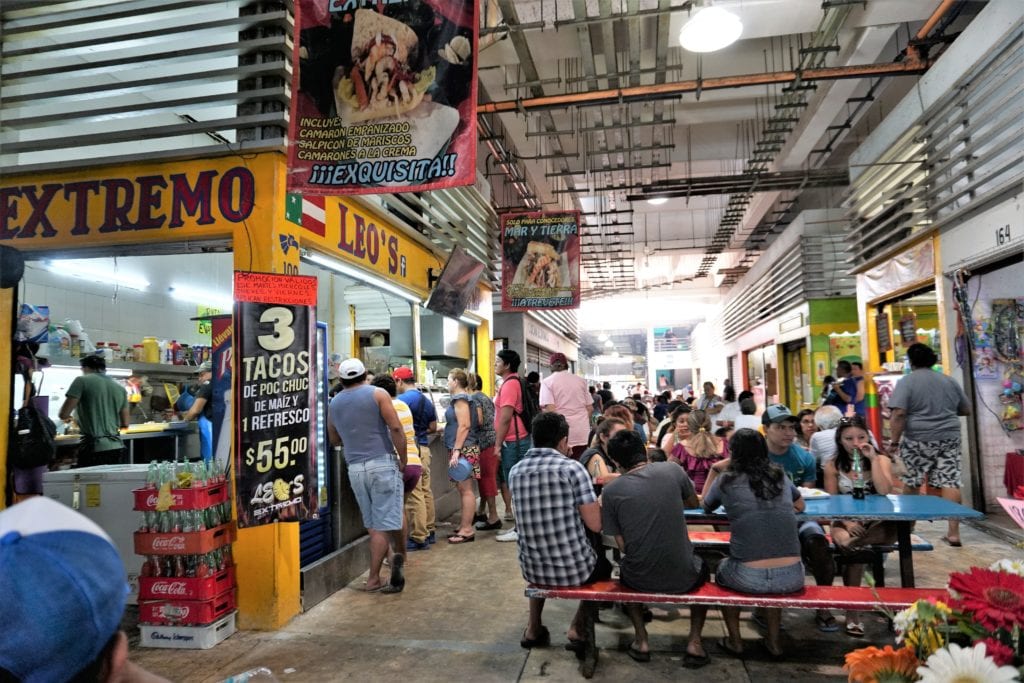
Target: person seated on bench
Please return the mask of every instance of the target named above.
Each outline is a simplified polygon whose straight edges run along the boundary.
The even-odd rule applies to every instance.
[[[724,504],[731,526],[729,554],[718,566],[714,580],[720,585],[740,592],[754,594],[780,594],[798,592],[804,587],[804,574],[795,513],[803,510],[805,504],[795,484],[787,478],[782,468],[770,461],[765,439],[755,430],[739,429],[729,443],[731,456],[725,471],[713,478],[702,502],[704,509],[709,512]],[[735,655],[741,654],[743,648],[739,630],[739,607],[721,607],[729,636],[718,643],[721,648]],[[764,609],[767,633],[764,643],[773,658],[783,655],[780,640],[781,608]]]
[[[590,446],[580,456],[579,461],[587,470],[592,480],[595,494],[600,497],[604,485],[620,476],[613,461],[607,455],[607,445],[610,438],[617,433],[627,429],[626,423],[618,418],[606,417],[596,426]],[[598,571],[611,576],[612,564],[607,556],[602,533],[588,532],[588,537],[598,557]]]
[[[620,564],[620,582],[630,589],[651,593],[688,593],[701,586],[709,577],[708,567],[694,554],[688,535],[684,514],[685,508],[699,505],[693,483],[680,466],[670,462],[649,463],[644,442],[635,432],[620,431],[608,443],[608,453],[619,469],[620,476],[605,486],[601,498],[603,526],[605,533],[615,536],[616,542],[623,554]],[[703,647],[701,636],[707,612],[707,606],[692,606],[690,632],[682,666],[693,669],[706,665],[710,660]],[[628,649],[629,656],[640,663],[650,661],[648,638],[640,603],[626,603],[625,608],[634,626],[635,639]]]
[[[531,426],[533,446],[510,471],[509,481],[518,530],[517,551],[523,577],[529,583],[551,586],[578,586],[610,578],[597,572],[597,556],[586,534],[587,529],[596,532],[601,530],[600,508],[588,472],[579,462],[568,457],[568,425],[561,413],[543,412],[536,416]],[[571,643],[582,641],[590,646],[583,673],[589,679],[596,664],[593,631],[596,603],[583,601],[580,605],[568,634]],[[542,622],[544,598],[530,598],[529,621],[520,643],[523,648],[544,647],[550,645],[550,633]]]
[[[841,419],[835,433],[835,457],[824,462],[825,489],[832,495],[852,494],[853,485],[851,473],[854,459],[853,451],[859,448],[867,494],[889,494],[892,489],[892,464],[888,455],[877,450],[870,442],[869,432],[863,418],[854,416]],[[864,547],[879,544],[890,545],[896,543],[896,528],[894,523],[879,520],[863,522],[836,520],[831,525],[833,542],[842,553],[852,553]],[[845,564],[843,572],[844,586],[860,586],[865,564]],[[846,615],[846,631],[850,636],[861,637],[865,634],[859,611],[848,611]]]

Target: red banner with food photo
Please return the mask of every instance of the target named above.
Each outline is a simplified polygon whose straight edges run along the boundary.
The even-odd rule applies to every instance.
[[[315,195],[364,194],[425,191],[474,184],[476,177],[476,109],[477,91],[478,3],[471,0],[412,0],[381,2],[374,0],[296,0],[296,22],[299,32],[293,57],[293,92],[289,134],[288,192]]]
[[[556,212],[528,212],[501,215],[502,259],[502,297],[501,310],[506,311],[520,311],[546,309],[566,309],[579,308],[580,302],[580,213],[576,211]]]

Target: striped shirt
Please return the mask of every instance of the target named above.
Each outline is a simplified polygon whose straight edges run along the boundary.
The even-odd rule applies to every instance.
[[[403,429],[407,443],[407,465],[422,465],[421,461],[415,433],[413,416],[410,407],[404,402],[398,399],[392,399],[393,404]]]

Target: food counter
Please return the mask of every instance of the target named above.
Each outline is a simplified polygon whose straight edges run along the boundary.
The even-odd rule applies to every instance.
[[[155,455],[151,453],[139,454],[139,462],[147,462],[151,460],[194,459],[198,456],[198,438],[190,439],[189,436],[198,433],[197,426],[194,421],[187,422],[151,422],[131,425],[126,429],[120,429],[121,438],[127,447],[129,464],[136,463],[136,442],[157,439],[171,439],[173,443],[173,455],[164,451]],[[66,459],[60,450],[78,446],[82,439],[80,434],[56,436],[58,451],[58,461]],[[151,450],[140,445],[139,450]]]

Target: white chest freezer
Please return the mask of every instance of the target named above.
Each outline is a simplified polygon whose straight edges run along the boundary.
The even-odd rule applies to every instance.
[[[132,490],[144,487],[148,465],[103,465],[44,473],[44,494],[78,511],[93,521],[105,531],[115,543],[127,573],[131,590],[127,602],[134,604],[137,600],[139,571],[145,558],[134,554],[133,533],[140,527],[144,513],[134,511]],[[89,562],[88,558],[82,558],[82,562]]]

